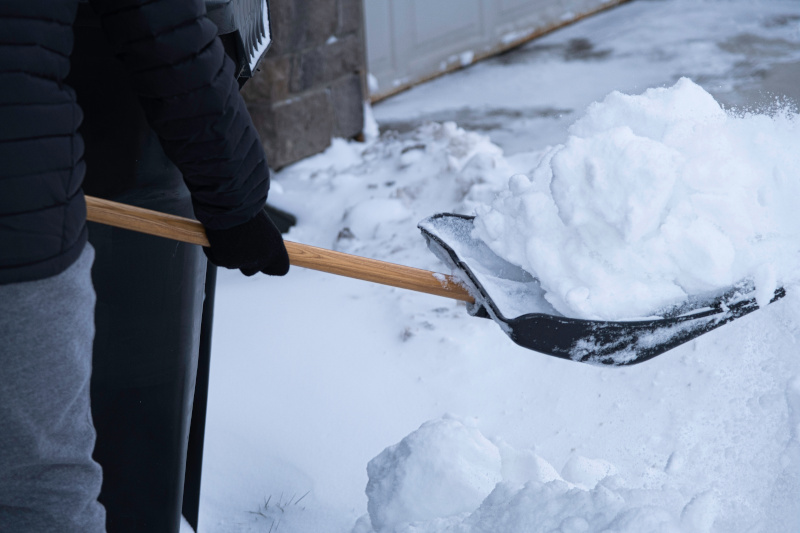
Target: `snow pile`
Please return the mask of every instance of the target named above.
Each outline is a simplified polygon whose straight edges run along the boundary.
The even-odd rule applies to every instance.
[[[424,424],[397,444],[386,449],[368,464],[369,481],[366,491],[369,499],[368,508],[373,527],[379,530],[390,530],[399,524],[448,517],[475,509],[500,480],[501,462],[499,450],[477,430],[452,417],[446,417]]]
[[[325,153],[300,162],[281,171],[274,182],[280,187],[269,196],[286,209],[303,217],[302,224],[291,232],[290,239],[340,251],[426,268],[441,266],[426,249],[416,225],[422,218],[441,211],[473,213],[476,206],[490,202],[504,187],[510,175],[531,168],[530,157],[522,157],[519,167],[504,157],[502,150],[485,135],[467,131],[451,123],[429,123],[405,134],[388,133],[368,143],[351,143],[337,138]],[[291,190],[280,191],[282,183],[291,183]],[[319,232],[319,227],[330,231]],[[420,254],[426,260],[420,263]]]
[[[553,466],[530,450],[516,450],[504,442],[492,443],[474,427],[449,415],[424,424],[397,444],[388,448],[369,463],[368,506],[369,514],[358,521],[353,533],[436,533],[447,532],[474,533],[492,531],[511,533],[615,531],[619,533],[664,532],[685,532],[698,533],[710,531],[717,513],[717,500],[712,492],[701,493],[686,501],[679,491],[666,485],[657,490],[629,489],[612,464],[575,455],[569,459],[560,476]]]
[[[760,304],[767,303],[778,284],[791,282],[800,270],[800,220],[795,214],[800,193],[800,133],[795,116],[783,111],[772,116],[755,114],[736,116],[724,110],[708,93],[685,77],[671,88],[651,89],[636,97],[615,92],[589,107],[585,115],[572,126],[566,143],[549,149],[531,175],[513,175],[506,190],[489,205],[479,207],[474,232],[499,255],[539,277],[551,304],[564,315],[592,319],[619,319],[649,316],[692,295],[719,290],[744,279],[754,279]]]
[[[485,533],[605,531],[628,532],[674,531],[727,533],[799,531],[796,494],[800,493],[800,382],[796,349],[800,334],[800,298],[792,290],[781,302],[642,365],[626,369],[607,369],[546,357],[518,348],[493,322],[470,317],[461,303],[296,268],[285,278],[249,278],[222,270],[215,329],[217,361],[212,379],[212,430],[207,433],[213,468],[204,469],[205,529],[220,533],[251,531],[387,533]],[[275,181],[278,205],[298,215],[300,223],[290,234],[291,239],[430,270],[443,265],[428,251],[415,226],[419,219],[440,211],[469,211],[501,190],[514,172],[527,172],[539,164],[541,153],[507,157],[486,137],[448,124],[431,124],[403,134],[385,133],[371,144],[337,141],[326,153],[283,170]],[[480,421],[484,436],[470,423],[438,418],[442,412],[456,412]],[[367,464],[380,451],[423,421],[434,419],[420,429]]]

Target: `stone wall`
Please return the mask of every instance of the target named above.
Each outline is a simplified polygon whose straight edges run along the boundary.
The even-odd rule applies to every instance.
[[[265,147],[271,167],[276,169],[322,151],[329,146],[333,137],[353,138],[361,134],[363,123],[363,103],[366,98],[365,86],[366,66],[362,0],[270,0],[270,13],[273,42],[266,56],[262,60],[254,77],[247,82],[242,92]]]

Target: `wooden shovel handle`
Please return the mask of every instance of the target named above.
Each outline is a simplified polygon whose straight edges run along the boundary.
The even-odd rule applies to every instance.
[[[473,303],[473,298],[453,276],[442,274],[297,243],[285,241],[292,265],[348,277]],[[209,243],[202,224],[198,221],[94,197],[86,196],[87,219],[94,222],[208,247]]]

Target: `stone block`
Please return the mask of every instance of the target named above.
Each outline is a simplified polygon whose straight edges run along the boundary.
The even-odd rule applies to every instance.
[[[295,0],[297,7],[297,26],[303,30],[298,33],[299,40],[297,43],[299,50],[324,44],[335,34],[338,23],[338,17],[337,0]]]
[[[271,26],[274,40],[273,46],[275,55],[281,55],[306,49],[324,44],[329,38],[335,34],[338,24],[338,5],[337,0],[270,0],[270,6]]]
[[[245,83],[242,93],[246,101],[251,102],[261,101],[266,102],[276,102],[289,98],[289,88],[291,61],[290,56],[283,56],[273,57],[268,55],[260,62],[257,70],[253,77]]]
[[[293,36],[295,35],[294,24],[294,2],[291,0],[270,0],[269,4],[270,8],[270,25],[272,42],[266,57],[276,57],[284,55],[292,51],[293,44]]]
[[[338,0],[338,23],[336,35],[341,36],[350,33],[356,33],[360,32],[364,26],[363,6],[362,1],[371,1],[369,0]]]
[[[271,168],[278,169],[301,159],[325,150],[330,144],[333,133],[334,117],[328,90],[320,90],[273,105],[258,103],[247,105],[265,148]]]
[[[331,85],[331,100],[334,116],[333,133],[334,137],[351,138],[355,137],[362,132],[364,119],[364,102],[363,85],[360,73],[356,73],[348,76]]]
[[[358,34],[350,34],[329,44],[324,45],[295,56],[289,86],[291,92],[298,93],[325,85],[345,75],[363,70],[365,61],[364,57],[363,42]]]

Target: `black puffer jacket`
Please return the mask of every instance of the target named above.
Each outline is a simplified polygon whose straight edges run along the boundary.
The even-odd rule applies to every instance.
[[[178,165],[191,192],[196,217],[209,229],[226,229],[247,222],[263,207],[270,183],[264,152],[233,77],[233,64],[225,54],[214,24],[206,17],[203,0],[92,0],[92,7],[101,16],[106,35],[126,69],[148,119],[168,156]],[[0,284],[40,279],[60,273],[80,255],[86,241],[85,205],[80,186],[85,170],[82,160],[83,144],[77,130],[82,116],[73,91],[63,83],[69,69],[69,57],[73,44],[72,26],[79,0],[1,0],[0,5],[0,231]]]

